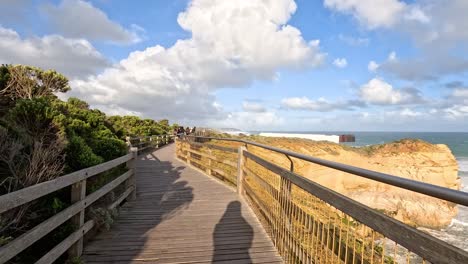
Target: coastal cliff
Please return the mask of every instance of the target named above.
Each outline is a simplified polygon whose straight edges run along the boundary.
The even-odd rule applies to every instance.
[[[458,166],[455,158],[447,146],[439,144],[435,145],[421,140],[407,139],[385,144],[359,148],[350,147],[329,142],[302,139],[250,137],[249,140],[309,155],[320,158],[393,175],[459,190],[461,184],[458,174]],[[408,224],[420,227],[439,228],[449,225],[452,219],[457,213],[457,207],[450,203],[396,187],[392,186],[297,159],[293,159],[295,172],[333,190],[343,194]],[[284,155],[265,150],[257,147],[249,147],[250,151],[285,168],[289,168],[289,162]]]

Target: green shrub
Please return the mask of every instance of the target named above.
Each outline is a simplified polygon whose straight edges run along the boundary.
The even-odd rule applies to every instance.
[[[65,150],[66,152],[66,161],[67,171],[71,172],[96,165],[97,165],[103,162],[104,160],[103,158],[95,154],[90,146],[88,146],[85,140],[79,136],[72,136],[69,140],[68,144]]]

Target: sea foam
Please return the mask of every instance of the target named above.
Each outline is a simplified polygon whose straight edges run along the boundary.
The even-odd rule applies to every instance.
[[[458,158],[457,161],[458,161],[459,169],[460,172],[468,172],[468,158]]]
[[[457,219],[452,219],[450,226],[451,227],[455,225],[459,225],[463,226],[468,227],[468,223],[463,221],[461,221]]]

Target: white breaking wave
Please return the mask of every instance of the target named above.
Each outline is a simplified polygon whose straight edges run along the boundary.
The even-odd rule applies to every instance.
[[[296,138],[300,138],[313,140],[318,141],[331,141],[329,142],[339,143],[339,136],[337,135],[332,135],[312,134],[304,134],[284,133],[263,133],[263,132],[259,134],[260,136],[271,137],[277,137]]]
[[[468,227],[468,223],[466,222],[461,221],[457,219],[452,219],[450,226],[457,225],[459,225],[463,226]]]
[[[468,158],[460,158],[456,161],[458,161],[459,169],[460,172],[468,172]]]

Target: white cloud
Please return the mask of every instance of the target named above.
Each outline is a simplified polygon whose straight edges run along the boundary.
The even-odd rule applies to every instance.
[[[140,36],[138,36],[137,32],[142,32],[142,28],[135,25],[132,26],[132,30],[126,29],[116,22],[110,20],[106,14],[98,8],[94,7],[91,3],[80,0],[64,0],[57,6],[49,3],[42,5],[42,11],[55,29],[59,31],[64,37],[79,38],[84,38],[92,40],[98,40],[109,41],[117,43],[127,44],[137,42],[141,40]]]
[[[468,105],[456,105],[452,106],[443,110],[446,115],[446,117],[452,119],[456,119],[464,117],[468,117]]]
[[[398,113],[402,116],[409,117],[415,117],[422,116],[423,114],[423,113],[409,109],[410,108],[406,108],[402,110]]]
[[[93,105],[117,105],[125,110],[138,112],[150,117],[163,116],[179,122],[183,118],[201,121],[212,118],[224,119],[228,114],[216,107],[214,93],[218,89],[225,87],[244,87],[249,85],[255,80],[274,80],[280,69],[302,69],[321,65],[325,56],[319,49],[319,41],[306,42],[297,28],[286,24],[291,15],[295,12],[296,6],[292,0],[272,1],[253,0],[249,1],[219,1],[196,0],[191,2],[185,11],[179,14],[178,23],[193,36],[189,39],[179,40],[172,46],[168,48],[158,46],[150,47],[142,51],[132,52],[127,58],[100,74],[86,79],[73,82],[74,94],[88,101]]]
[[[427,24],[432,20],[418,4],[407,4],[403,1],[397,0],[325,0],[324,5],[328,8],[343,13],[351,14],[363,25],[370,29],[375,29],[380,27],[385,28],[392,28],[404,22],[410,21]]]
[[[388,61],[393,62],[397,61],[397,58],[396,53],[397,52],[393,51],[388,55]]]
[[[352,110],[356,107],[364,107],[365,105],[364,103],[358,100],[341,101],[333,102],[329,101],[324,98],[320,98],[316,100],[312,100],[304,96],[302,97],[295,97],[285,98],[281,101],[282,107],[287,109],[302,110],[322,112],[325,112],[339,110]]]
[[[340,40],[352,46],[368,46],[370,42],[369,38],[365,38],[348,36],[341,34],[338,37]]]
[[[397,23],[398,19],[404,11],[406,4],[403,2],[396,0],[325,0],[324,5],[328,8],[341,12],[351,14],[362,24],[367,26],[368,28],[373,29],[379,27],[390,27]]]
[[[229,114],[221,120],[208,120],[207,123],[209,126],[221,128],[225,127],[236,128],[249,131],[256,130],[273,130],[281,127],[285,122],[284,118],[278,116],[275,112],[268,111],[266,112],[234,112]]]
[[[380,65],[379,69],[383,72],[389,73],[399,78],[412,81],[427,80],[435,80],[445,75],[456,74],[460,74],[468,71],[468,59],[463,56],[454,55],[447,51],[447,53],[441,53],[438,51],[434,51],[417,58],[399,59],[392,59],[391,57]]]
[[[423,100],[418,90],[414,89],[394,89],[393,86],[381,79],[377,78],[373,78],[367,83],[361,86],[359,92],[361,99],[371,104],[384,105],[411,104],[414,103],[422,102]]]
[[[423,11],[421,9],[419,6],[414,6],[410,7],[408,12],[404,15],[404,19],[412,21],[411,20],[417,21],[421,23],[426,24],[430,22],[431,20],[429,16]]]
[[[256,113],[266,112],[266,108],[260,104],[255,102],[244,101],[242,105],[243,110],[246,112],[258,112]]]
[[[47,69],[54,69],[65,74],[69,77],[83,77],[92,74],[108,65],[105,59],[88,41],[81,39],[70,39],[55,35],[50,35],[42,37],[21,38],[17,32],[0,26],[0,64],[24,64],[36,66]]]
[[[459,98],[464,98],[468,99],[468,88],[458,88],[454,89],[454,90],[452,94],[452,96]]]
[[[370,72],[374,72],[377,71],[378,67],[379,69],[379,64],[378,64],[374,61],[370,61],[368,65],[368,69]]]
[[[345,68],[348,64],[346,58],[337,58],[333,61],[333,65],[334,65],[339,68]]]
[[[398,60],[389,60],[381,63],[379,71],[389,73],[399,78],[412,81],[429,80],[435,80],[447,75],[462,74],[468,72],[468,57],[463,55],[468,53],[468,28],[466,24],[466,15],[468,11],[468,1],[460,0],[446,0],[442,1],[426,0],[417,0],[406,3],[400,0],[325,0],[325,6],[335,11],[352,15],[363,25],[369,29],[386,28],[406,35],[411,38],[419,50],[418,55],[412,58],[402,58]]]

